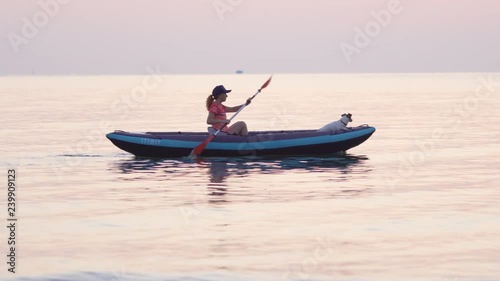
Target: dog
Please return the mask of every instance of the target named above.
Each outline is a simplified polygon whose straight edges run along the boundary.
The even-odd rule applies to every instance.
[[[347,126],[348,123],[353,121],[352,118],[352,114],[350,113],[344,114],[346,113],[342,114],[340,120],[335,121],[328,124],[322,127],[317,131],[320,132],[329,132],[334,134],[349,130]]]

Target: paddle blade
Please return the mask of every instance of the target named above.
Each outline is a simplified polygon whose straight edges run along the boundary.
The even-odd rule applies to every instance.
[[[215,137],[215,135],[210,135],[205,141],[194,148],[191,152],[189,156],[191,158],[193,158],[199,156],[203,151],[210,141],[212,141]]]
[[[271,77],[264,83],[260,89],[261,90],[267,87],[271,81],[272,77],[272,74]]]

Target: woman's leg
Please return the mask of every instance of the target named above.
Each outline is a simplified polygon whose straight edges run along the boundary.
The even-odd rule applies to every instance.
[[[248,135],[248,131],[246,123],[242,121],[238,121],[229,127],[229,129],[228,133],[231,134],[243,135],[242,136]]]

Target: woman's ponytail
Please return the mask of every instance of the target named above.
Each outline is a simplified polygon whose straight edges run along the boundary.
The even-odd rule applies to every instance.
[[[209,95],[206,100],[206,107],[208,111],[210,108],[210,107],[214,101],[214,97],[211,95]]]

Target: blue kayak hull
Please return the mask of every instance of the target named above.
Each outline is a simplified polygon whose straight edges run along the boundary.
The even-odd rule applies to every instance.
[[[344,133],[333,134],[311,130],[279,131],[268,131],[252,132],[247,136],[239,136],[217,135],[206,147],[200,156],[209,157],[232,157],[255,156],[288,156],[329,154],[348,150],[366,141],[375,131],[375,127],[365,126],[352,128]],[[105,135],[114,145],[123,150],[140,157],[180,158],[188,156],[194,148],[209,137],[208,133],[190,132],[153,132],[139,133],[116,131]]]

